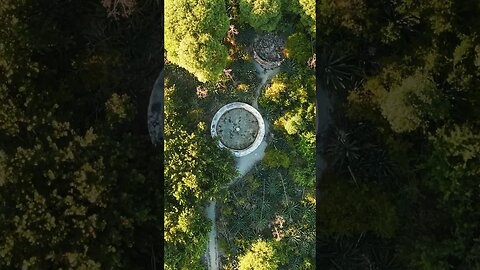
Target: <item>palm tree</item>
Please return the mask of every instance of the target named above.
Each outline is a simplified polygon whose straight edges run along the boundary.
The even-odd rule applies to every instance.
[[[388,248],[382,247],[376,247],[371,250],[371,252],[370,256],[373,264],[375,268],[372,269],[387,270],[398,270],[403,269],[398,262],[394,252],[393,250]]]
[[[394,174],[395,167],[387,151],[375,143],[375,139],[366,125],[361,124],[356,127],[346,130],[341,128],[335,127],[331,137],[326,147],[326,155],[331,161],[333,166],[341,170],[345,170],[352,178],[354,182],[357,182],[357,177],[364,179],[372,179],[375,181],[380,181],[391,178]]]
[[[299,215],[302,214],[301,208],[299,204],[295,202],[290,200],[286,205],[285,203],[285,207],[281,209],[279,214],[284,217],[289,222],[291,222],[297,219],[298,219]]]
[[[386,150],[379,148],[375,148],[364,158],[362,160],[359,164],[363,174],[367,177],[372,178],[379,181],[383,180],[387,178],[391,178],[394,174],[395,166],[392,161]]]
[[[286,58],[282,65],[281,66],[281,70],[288,74],[289,75],[293,75],[298,73],[298,65],[294,60],[290,58]]]
[[[325,48],[323,48],[322,53],[320,53],[317,66],[318,70],[318,78],[320,83],[320,87],[325,89],[329,91],[333,91],[344,90],[352,83],[354,78],[359,71],[357,67],[351,64],[352,58],[348,55],[339,56],[333,51],[329,51]]]
[[[317,252],[317,258],[319,258],[324,269],[333,270],[360,270],[364,269],[364,260],[362,251],[360,246],[360,242],[362,235],[358,239],[343,237],[328,237],[325,239],[320,239],[320,246]]]
[[[336,127],[335,126],[334,132],[334,136],[326,147],[326,151],[327,157],[332,160],[332,165],[340,169],[344,169],[346,168],[351,176],[353,181],[357,184],[357,180],[353,172],[352,168],[352,164],[359,161],[361,156],[362,148],[361,144],[357,139],[352,136],[352,134]]]

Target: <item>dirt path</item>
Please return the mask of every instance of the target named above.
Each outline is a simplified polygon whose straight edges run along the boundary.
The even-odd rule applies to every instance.
[[[209,237],[206,254],[207,260],[207,268],[210,270],[220,270],[219,251],[217,243],[216,218],[215,208],[216,202],[214,201],[210,201],[206,211],[207,212],[207,216],[212,222],[212,229],[209,233]],[[265,138],[257,149],[251,153],[243,157],[235,158],[236,162],[236,167],[240,174],[238,178],[229,183],[226,187],[230,186],[230,185],[250,171],[256,163],[263,159],[267,145],[266,139],[269,129],[268,121],[265,121]],[[269,80],[278,72],[279,68],[264,71],[264,69],[257,63],[254,64],[258,73],[257,75],[261,80],[261,82],[255,90],[255,96],[252,102],[252,106],[258,109],[258,100],[262,90]]]
[[[208,255],[207,260],[207,268],[213,270],[218,270],[219,268],[218,254],[217,237],[216,225],[215,223],[216,219],[216,215],[215,210],[216,202],[214,201],[209,201],[209,205],[207,208],[207,216],[212,222],[212,229],[209,233],[209,238],[207,247],[207,251],[206,251]]]
[[[268,81],[270,79],[279,71],[279,68],[277,68],[269,70],[264,70],[259,64],[255,62],[255,67],[258,73],[257,76],[261,79],[261,83],[260,84],[255,91],[255,96],[253,101],[252,102],[252,106],[258,109],[258,99],[261,94],[261,91]]]
[[[264,118],[265,126],[265,138],[257,149],[251,153],[247,155],[242,157],[236,158],[236,167],[240,174],[239,178],[243,176],[251,170],[256,163],[263,159],[267,145],[266,140],[267,136],[269,133],[269,126],[268,122]],[[261,82],[255,90],[255,96],[252,102],[252,106],[258,109],[258,100],[265,86],[268,82],[279,70],[279,67],[271,70],[264,70],[259,64],[255,62],[255,66],[258,76],[261,80]],[[230,185],[238,178],[228,184]]]

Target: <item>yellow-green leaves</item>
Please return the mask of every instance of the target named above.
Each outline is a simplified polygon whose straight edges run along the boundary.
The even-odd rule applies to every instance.
[[[222,73],[227,61],[227,51],[220,41],[213,39],[210,34],[203,34],[199,36],[186,35],[181,41],[177,50],[177,53],[179,61],[177,64],[191,72],[197,77],[199,81],[204,82],[215,80]]]
[[[241,19],[245,21],[257,30],[268,31],[270,32],[275,30],[277,26],[280,21],[282,15],[281,10],[281,0],[239,0],[240,9],[240,13]]]
[[[135,112],[130,96],[126,94],[121,94],[113,93],[111,97],[107,100],[105,104],[106,110],[106,114],[107,122],[112,126],[118,123],[123,122],[132,118]]]
[[[197,77],[199,81],[203,82],[216,80],[226,66],[227,50],[221,43],[228,29],[229,22],[224,2],[219,0],[209,0],[200,2],[191,0],[167,0],[165,3],[165,48],[167,52],[167,59],[177,65],[184,68]]]
[[[399,85],[394,85],[380,105],[383,115],[389,122],[393,130],[397,132],[407,132],[412,131],[421,126],[426,126],[429,119],[442,119],[445,113],[444,108],[439,106],[439,102],[441,102],[441,95],[431,77],[427,74],[418,70],[416,73],[403,79]]]
[[[258,240],[254,242],[250,248],[244,255],[240,256],[238,260],[239,270],[275,270],[279,265],[279,257],[278,259],[275,253],[275,250],[272,243],[262,240]]]

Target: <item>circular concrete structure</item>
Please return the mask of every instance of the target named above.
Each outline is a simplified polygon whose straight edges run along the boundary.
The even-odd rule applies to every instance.
[[[254,151],[262,142],[265,135],[265,125],[261,114],[253,107],[245,103],[239,102],[234,102],[226,105],[219,109],[212,119],[211,126],[211,133],[212,137],[218,137],[220,147],[229,149],[236,157],[239,157],[247,155]]]
[[[283,62],[285,60],[282,52],[284,48],[284,41],[279,36],[269,33],[268,34],[255,38],[253,45],[253,57],[256,62],[266,69],[273,69],[279,67]]]

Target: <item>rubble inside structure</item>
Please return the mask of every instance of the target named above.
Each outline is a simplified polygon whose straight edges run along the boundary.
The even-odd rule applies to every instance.
[[[283,54],[285,43],[280,37],[271,33],[266,34],[266,35],[256,38],[253,44],[253,57],[257,63],[261,65],[264,69],[271,69],[279,67],[283,63],[284,59]]]

